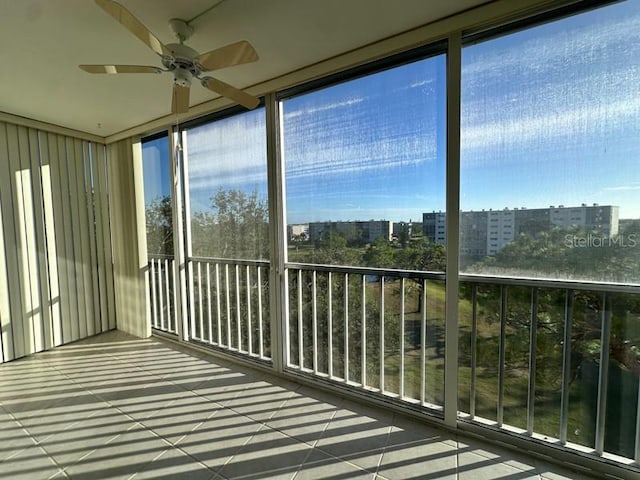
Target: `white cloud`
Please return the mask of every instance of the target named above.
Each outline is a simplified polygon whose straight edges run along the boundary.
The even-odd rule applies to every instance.
[[[603,189],[604,191],[611,192],[619,192],[636,191],[640,190],[640,184],[637,183],[633,183],[629,185],[623,185],[611,187],[607,187]]]
[[[285,111],[284,115],[286,119],[295,118],[304,115],[310,115],[315,113],[347,107],[363,102],[365,100],[361,97],[355,97],[345,100],[341,101],[323,105],[316,107],[309,107],[296,110],[293,110],[289,112]]]

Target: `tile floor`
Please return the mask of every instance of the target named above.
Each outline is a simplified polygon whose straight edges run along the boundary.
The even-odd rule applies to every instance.
[[[112,332],[0,366],[0,479],[203,479],[379,479],[500,479],[504,480],[588,478],[576,473],[477,441],[454,436],[394,413],[365,406],[339,397],[182,348],[156,338],[142,340],[117,332]]]

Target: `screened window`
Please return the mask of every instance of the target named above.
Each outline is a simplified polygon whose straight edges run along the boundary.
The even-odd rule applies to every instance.
[[[283,102],[284,147],[289,260],[297,262],[443,271],[443,247],[434,236],[424,233],[423,216],[426,212],[443,211],[445,203],[445,56],[432,57],[288,99]]]
[[[191,242],[191,256],[257,260],[269,259],[265,113],[263,107],[252,111],[231,116],[188,129],[186,133],[186,161],[188,172],[188,198],[190,214]]]
[[[147,250],[150,255],[173,255],[173,227],[172,218],[169,143],[167,135],[142,142],[143,174],[147,238]]]
[[[591,448],[632,458],[635,451],[638,397],[639,302],[636,294],[608,292],[599,282],[640,284],[640,169],[640,2],[633,0],[608,6],[467,46],[463,50],[462,80],[460,261],[462,272],[511,277],[543,277],[554,282],[528,282],[491,285],[468,277],[460,285],[460,409],[474,415]],[[563,280],[594,281],[570,285]]]
[[[463,51],[462,92],[462,126],[461,209],[478,221],[488,218],[497,223],[474,237],[465,221],[461,227],[461,265],[464,272],[640,284],[640,170],[638,164],[640,147],[640,1],[627,1],[468,46]],[[497,244],[487,243],[488,233],[504,238]],[[498,210],[510,224],[491,218]]]

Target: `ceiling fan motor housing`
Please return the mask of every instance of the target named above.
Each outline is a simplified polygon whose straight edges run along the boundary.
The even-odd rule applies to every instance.
[[[169,44],[165,46],[172,52],[172,57],[163,57],[162,62],[164,66],[174,74],[174,83],[183,87],[189,87],[194,76],[196,77],[200,75],[201,71],[195,63],[195,59],[198,54],[195,50],[183,44]]]

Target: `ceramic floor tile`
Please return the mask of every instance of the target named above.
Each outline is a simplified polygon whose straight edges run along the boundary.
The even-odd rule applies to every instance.
[[[264,382],[257,382],[251,384],[237,397],[228,401],[225,405],[226,408],[232,409],[255,420],[266,421],[275,415],[288,399],[295,393],[276,385]]]
[[[329,456],[315,448],[295,475],[295,480],[318,480],[322,479],[345,480],[374,480],[375,473],[363,470],[354,465],[337,458]]]
[[[518,451],[505,448],[495,444],[490,444],[474,438],[461,437],[458,440],[458,447],[461,453],[467,452],[471,452],[486,458],[520,470],[527,471],[536,470],[535,460],[531,457],[525,454],[519,453]]]
[[[377,472],[386,478],[402,480],[417,479],[441,479],[456,480],[457,458],[457,449],[449,444],[434,440],[424,440],[394,445],[387,445]]]
[[[60,469],[42,449],[32,444],[29,448],[23,450],[9,459],[0,463],[0,478],[14,480],[43,480],[52,477],[60,472]]]
[[[391,445],[425,441],[426,440],[435,440],[446,443],[455,448],[459,447],[456,436],[443,430],[430,426],[418,420],[407,417],[403,415],[396,415],[393,420],[393,427],[389,436],[388,444]]]
[[[0,463],[14,456],[23,450],[35,445],[35,441],[23,427],[6,415],[0,422]]]
[[[538,473],[543,480],[593,480],[598,477],[595,477],[583,472],[578,472],[562,466],[556,465],[540,460],[536,460],[535,462]]]
[[[139,427],[135,427],[120,434],[106,443],[99,446],[65,469],[66,474],[73,479],[78,478],[89,480],[127,479],[144,468],[168,448],[168,444],[154,435],[149,431]]]
[[[336,414],[316,444],[316,448],[332,456],[343,458],[365,469],[372,471],[376,469],[385,446],[387,442],[390,429],[390,425],[378,419],[365,416],[360,416],[351,410],[340,409]]]
[[[490,459],[484,456],[471,452],[462,452],[458,454],[458,478],[461,480],[541,480],[535,468],[530,468],[526,470],[518,469],[501,462],[500,459]]]
[[[268,478],[275,479],[291,479],[312,451],[310,446],[269,428],[264,427],[254,435],[248,443],[218,472],[228,479],[237,479],[256,480]]]
[[[130,419],[114,409],[109,408],[102,411],[87,419],[72,425],[59,433],[50,436],[41,441],[41,446],[62,466],[69,466],[91,451],[104,445],[119,435],[134,427],[135,423]]]
[[[297,393],[288,399],[284,404],[267,423],[271,427],[307,443],[314,444],[322,435],[324,430],[338,410],[336,405],[325,402]]]
[[[39,441],[41,441],[66,429],[72,425],[105,411],[109,406],[96,397],[86,392],[82,392],[73,396],[62,399],[58,402],[46,408],[40,410],[28,412],[22,412],[17,415],[20,422],[29,433]]]
[[[235,372],[225,372],[201,383],[196,387],[194,387],[191,391],[223,406],[228,404],[239,396],[244,394],[244,392],[247,388],[247,383],[253,380],[244,374]]]
[[[174,443],[185,435],[190,433],[223,408],[219,405],[205,398],[189,392],[183,392],[181,397],[163,408],[158,410],[147,418],[141,421],[146,427],[151,429],[170,442]]]
[[[221,468],[224,464],[238,452],[241,447],[261,428],[262,424],[228,410],[223,410],[202,424],[198,429],[176,442],[177,447],[214,470]]]
[[[177,479],[200,480],[210,480],[215,473],[197,460],[174,448],[171,448],[166,450],[136,473],[131,480],[173,480]]]

